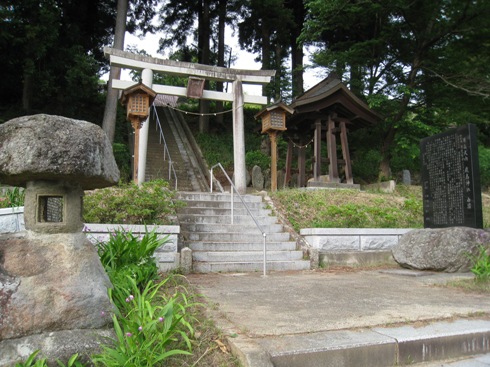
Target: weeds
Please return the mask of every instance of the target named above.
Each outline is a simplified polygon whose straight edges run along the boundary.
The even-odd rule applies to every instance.
[[[478,254],[476,256],[472,256],[473,266],[470,271],[475,275],[475,280],[479,282],[490,282],[490,256],[488,253],[487,247],[483,245],[480,245]]]
[[[96,247],[102,264],[112,282],[120,287],[130,288],[132,283],[128,283],[128,277],[132,279],[138,287],[144,287],[145,284],[157,278],[158,268],[155,259],[153,255],[156,249],[168,242],[168,236],[160,240],[155,232],[151,232],[147,233],[140,238],[127,231],[121,229],[111,234],[108,242],[97,242]],[[122,306],[116,303],[117,308]]]
[[[172,356],[182,354],[191,354],[191,345],[190,338],[195,333],[190,321],[196,321],[187,314],[187,310],[195,305],[189,299],[185,291],[176,291],[170,298],[160,291],[170,278],[154,285],[151,280],[141,292],[133,278],[127,277],[132,286],[130,291],[123,287],[115,287],[111,294],[116,303],[121,305],[113,317],[113,321],[116,337],[114,343],[103,345],[101,353],[93,357],[93,361],[98,365],[107,366],[161,366],[163,361]]]

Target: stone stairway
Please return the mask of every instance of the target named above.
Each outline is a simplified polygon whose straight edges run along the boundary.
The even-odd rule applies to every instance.
[[[181,227],[181,232],[184,238],[184,246],[193,249],[193,271],[198,273],[219,272],[246,272],[263,271],[263,236],[237,196],[234,201],[234,224],[231,224],[231,195],[224,193],[210,193],[180,192],[178,198],[186,202],[187,206],[179,209],[177,214]],[[271,215],[271,210],[265,209],[260,196],[250,195],[243,195],[245,202],[266,234],[267,260],[267,270],[304,270],[310,268],[310,262],[303,259],[303,252],[296,250],[296,243],[290,240],[290,236],[278,222],[277,218]]]
[[[183,131],[179,125],[180,121],[175,112],[167,107],[157,107],[156,111],[162,128],[164,138],[167,144],[169,154],[164,155],[164,145],[160,137],[160,132],[153,111],[150,120],[147,153],[146,180],[150,180],[162,178],[169,181],[171,189],[175,187],[174,175],[171,171],[169,179],[169,164],[171,160],[177,177],[177,189],[187,191],[200,191],[207,188],[202,176],[195,165],[195,161],[192,150]]]

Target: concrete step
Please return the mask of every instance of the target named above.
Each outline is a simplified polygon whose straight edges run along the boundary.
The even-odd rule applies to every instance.
[[[224,208],[202,207],[182,207],[177,209],[177,215],[194,215],[198,216],[209,215],[225,216],[229,217],[231,216],[231,212],[230,208]],[[259,208],[257,209],[250,209],[251,213],[256,217],[265,216],[270,216],[272,213],[272,211],[268,209]],[[233,211],[234,215],[244,215],[249,216],[248,212],[245,208],[241,207],[235,207]]]
[[[365,329],[331,331],[273,337],[269,337],[258,340],[258,344],[267,352],[274,367],[310,367],[323,366],[346,367],[356,366],[371,367],[386,367],[421,364],[422,367],[426,362],[442,361],[458,357],[468,356],[490,352],[490,321],[486,320],[460,319],[452,322],[436,322],[419,325],[410,325],[395,327],[377,327]],[[475,363],[460,366],[481,366]],[[441,366],[440,362],[429,366]]]
[[[259,272],[263,270],[263,261],[258,262],[229,262],[225,263],[221,262],[193,262],[193,271],[197,273],[227,272]],[[297,260],[295,261],[267,261],[266,266],[267,271],[283,271],[306,270],[310,269],[310,262],[305,260]]]
[[[225,193],[207,193],[185,192],[179,192],[177,197],[182,200],[191,201],[224,201],[231,202],[231,194]],[[262,197],[255,195],[242,195],[243,202],[262,202]],[[237,195],[234,195],[234,203],[241,203],[241,201]]]
[[[189,214],[182,214],[178,215],[179,223],[192,223],[199,224],[197,223],[208,224],[231,224],[231,216],[229,212],[228,215],[205,215],[201,214],[197,215]],[[234,214],[233,220],[234,224],[253,224],[255,223],[252,218],[248,215],[238,215]],[[270,224],[277,224],[277,218],[270,216],[260,216],[255,218],[259,224],[269,225]]]
[[[190,248],[194,251],[263,251],[263,242],[232,242],[198,242],[194,241],[190,242],[184,241],[184,245]],[[268,251],[289,251],[296,250],[296,243],[291,241],[281,242],[268,242],[267,240],[266,245]]]
[[[197,232],[188,232],[184,230],[181,230],[182,236],[183,234],[185,240],[190,241],[224,242],[256,242],[258,243],[263,242],[263,236],[257,228],[254,232],[247,233],[243,232],[221,233]],[[280,232],[282,233],[272,233],[267,235],[266,241],[275,242],[286,242],[290,240],[290,236],[289,233]]]
[[[201,201],[186,201],[188,207],[199,208],[216,208],[231,209],[231,203],[228,201],[219,201],[221,200],[215,201],[211,200],[205,201],[199,200]],[[262,202],[246,202],[247,207],[254,210],[261,209],[265,206]],[[242,203],[235,202],[233,206],[234,209],[245,208]]]
[[[193,261],[204,262],[258,262],[263,261],[263,251],[198,251],[193,253]],[[286,261],[303,260],[303,251],[267,251],[266,256],[267,261]]]
[[[197,223],[181,223],[181,230],[187,232],[197,232],[220,233],[249,233],[259,231],[259,230],[255,223],[247,224],[224,224],[220,223],[216,224],[203,223],[205,224]],[[283,224],[267,224],[259,223],[260,227],[260,230],[268,234],[279,233],[283,231]]]

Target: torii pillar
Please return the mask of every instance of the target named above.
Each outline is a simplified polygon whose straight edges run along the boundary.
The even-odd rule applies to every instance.
[[[150,113],[148,113],[148,117],[143,123],[139,131],[138,154],[138,164],[137,181],[140,186],[145,182],[146,168],[147,149],[149,129],[149,123]],[[153,71],[150,69],[144,69],[142,72],[142,81],[147,87],[152,88],[153,82]],[[137,137],[135,134],[135,140]]]
[[[240,194],[246,194],[246,177],[245,154],[244,113],[244,99],[242,83],[241,79],[238,77],[233,83],[233,129],[234,151],[234,183],[237,190]]]

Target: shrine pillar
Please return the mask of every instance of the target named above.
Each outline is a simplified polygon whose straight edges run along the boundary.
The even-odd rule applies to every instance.
[[[340,182],[338,170],[337,145],[336,137],[335,132],[336,134],[335,121],[330,114],[328,121],[328,126],[326,139],[327,141],[327,147],[329,162],[329,182],[336,183]]]
[[[315,181],[319,181],[321,173],[321,165],[322,161],[321,152],[321,134],[322,128],[320,119],[319,119],[315,122],[314,145],[314,164],[313,169],[314,179]]]
[[[298,187],[305,187],[306,185],[306,150],[304,146],[300,146],[299,148],[298,146],[298,183],[297,181]]]

